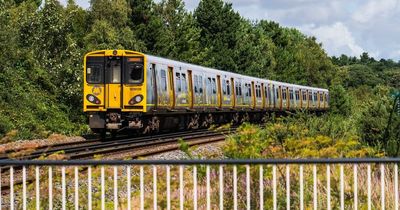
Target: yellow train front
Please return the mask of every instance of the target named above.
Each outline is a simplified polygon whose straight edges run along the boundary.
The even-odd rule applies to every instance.
[[[329,106],[329,91],[326,89],[303,86],[247,76],[158,57],[144,54],[139,52],[124,50],[101,50],[86,54],[84,60],[84,89],[83,108],[89,117],[89,126],[96,133],[100,133],[104,135],[107,131],[113,134],[125,129],[133,129],[140,133],[160,132],[158,130],[172,130],[195,129],[199,127],[206,127],[213,123],[240,123],[244,121],[260,121],[267,112],[283,113],[300,109],[318,112],[327,110]]]
[[[145,67],[145,56],[137,52],[122,50],[103,50],[91,52],[85,55],[84,62],[84,100],[83,106],[84,111],[88,113],[89,117],[89,127],[96,133],[101,133],[105,134],[107,130],[115,133],[125,127],[135,128],[139,129],[143,127],[139,120],[140,116],[146,109],[145,97],[146,95],[146,75],[144,71]],[[128,113],[126,116],[121,113]]]

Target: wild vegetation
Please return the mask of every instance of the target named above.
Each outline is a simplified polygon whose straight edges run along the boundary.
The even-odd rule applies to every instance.
[[[218,0],[202,0],[193,12],[185,10],[183,0],[164,0],[160,1],[146,0],[91,0],[89,8],[85,10],[71,0],[64,6],[56,0],[16,0],[0,2],[0,45],[3,53],[0,54],[0,137],[4,141],[45,137],[53,133],[72,135],[88,132],[86,118],[82,112],[82,58],[86,52],[97,49],[129,49],[225,70],[292,83],[322,87],[331,89],[331,112],[323,118],[332,124],[332,129],[347,129],[346,136],[336,136],[332,133],[323,133],[333,141],[340,137],[343,141],[356,140],[366,147],[371,146],[375,148],[397,148],[390,154],[395,154],[398,150],[399,124],[398,115],[394,115],[391,125],[387,126],[388,119],[392,110],[393,99],[389,93],[399,87],[400,63],[390,60],[376,60],[365,53],[358,58],[345,56],[330,58],[314,37],[306,36],[296,29],[283,27],[275,22],[266,20],[254,21],[247,20],[234,11],[231,4]],[[271,127],[279,125],[288,126],[284,119]],[[303,138],[318,138],[314,134]],[[292,122],[293,126],[300,128],[296,123]]]

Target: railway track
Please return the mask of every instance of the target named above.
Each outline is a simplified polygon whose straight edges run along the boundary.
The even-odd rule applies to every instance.
[[[178,149],[179,145],[178,140],[182,139],[184,141],[190,146],[210,143],[224,140],[227,134],[234,131],[237,128],[231,128],[218,131],[214,131],[205,129],[189,131],[185,131],[174,133],[156,135],[131,138],[121,138],[110,141],[102,141],[94,139],[84,142],[64,143],[41,148],[25,156],[18,158],[21,159],[35,159],[56,153],[62,151],[65,156],[69,159],[89,159],[93,158],[97,155],[113,155],[128,152],[134,152],[128,156],[134,158],[151,155]],[[1,193],[6,196],[10,188],[10,184],[9,180],[4,180],[4,177],[9,177],[9,166],[5,167],[1,167],[1,178],[2,176]],[[22,167],[14,167],[14,185],[22,185]],[[29,183],[34,182],[34,178],[29,178],[25,181]],[[8,159],[3,154],[0,159]]]

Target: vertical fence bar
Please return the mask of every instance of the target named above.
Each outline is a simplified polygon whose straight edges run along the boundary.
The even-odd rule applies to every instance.
[[[65,173],[65,166],[62,166],[61,170],[62,176],[62,209],[65,210],[66,208],[66,182],[65,178],[66,180]]]
[[[194,187],[193,192],[193,200],[194,210],[197,210],[197,167],[195,164],[193,167],[193,189]]]
[[[53,208],[53,196],[52,187],[53,189],[52,180],[52,167],[49,167],[48,172],[49,185],[48,186],[49,190],[48,188],[49,196],[49,210],[52,210]]]
[[[237,167],[238,166],[234,165],[233,170],[233,189],[234,193],[233,191],[234,197],[234,210],[237,210]]]
[[[273,210],[277,210],[277,188],[276,173],[276,165],[273,165]]]
[[[354,180],[353,179],[354,185],[354,210],[357,210],[358,208],[358,185],[357,164],[354,164],[353,168],[353,172]]]
[[[101,184],[101,209],[104,210],[105,210],[105,171],[104,166],[101,166],[101,178],[100,176],[101,182],[100,180]]]
[[[91,179],[92,174],[91,170],[91,166],[89,166],[88,169],[88,184],[87,182],[88,188],[88,209],[91,210],[92,208],[92,177]]]
[[[157,166],[155,165],[153,165],[153,209],[156,210],[157,208]]]
[[[289,210],[290,210],[290,166],[288,165],[286,165],[286,209]]]
[[[170,210],[171,206],[170,188],[170,167],[168,164],[166,167],[167,188],[167,210]]]
[[[131,168],[128,164],[128,166],[126,166],[127,180],[127,210],[131,210]]]
[[[179,167],[179,181],[180,179],[179,185],[179,189],[181,190],[179,190],[180,206],[180,210],[183,210],[184,208],[184,188],[183,171],[183,167],[181,164]]]
[[[328,163],[326,171],[327,181],[327,209],[330,210],[331,210],[331,206],[330,189],[331,185],[330,187],[330,166]]]
[[[315,163],[313,166],[313,209],[316,210],[317,210],[317,205],[318,199],[317,194],[318,196],[317,191],[317,168]]]
[[[144,208],[144,170],[143,166],[140,166],[140,210],[143,210]]]
[[[1,166],[0,168],[0,210],[2,209],[2,189],[1,191],[2,185],[2,180],[1,173],[2,175]]]
[[[369,163],[367,166],[367,187],[368,193],[367,198],[368,196],[367,200],[368,199],[367,203],[368,207],[368,210],[371,210],[371,166]]]
[[[304,187],[303,172],[303,165],[300,165],[300,210],[304,210]]]
[[[260,165],[259,170],[259,188],[260,204],[260,210],[263,210],[264,208],[264,190],[263,173],[263,165]]]
[[[394,207],[395,205],[395,210],[398,210],[398,198],[399,194],[398,189],[398,167],[397,163],[395,163],[395,167],[394,174],[395,172],[394,183],[395,199],[395,203]]]
[[[341,210],[344,210],[344,168],[343,164],[340,164],[340,202]]]
[[[209,210],[211,209],[210,198],[210,167],[208,164],[206,167],[206,209]]]
[[[251,203],[251,199],[250,184],[251,184],[250,181],[250,166],[248,165],[246,165],[246,187],[247,203],[247,210],[250,210],[251,205],[250,201]]]
[[[40,179],[39,168],[37,165],[35,168],[36,187],[36,209],[39,210],[40,208]]]
[[[74,200],[75,204],[75,210],[79,210],[79,181],[78,183],[79,179],[79,172],[78,167],[75,167],[75,193],[74,191],[75,195],[75,200],[74,198],[75,202]]]
[[[382,164],[380,165],[381,173],[381,209],[385,210],[385,175],[384,164]]]
[[[118,173],[117,166],[114,166],[114,210],[118,210]]]
[[[223,198],[224,187],[223,184],[224,184],[223,177],[223,167],[221,164],[219,167],[219,209],[222,210],[223,210],[223,203],[224,205]]]
[[[26,210],[26,198],[27,200],[26,195],[27,197],[26,192],[26,168],[27,167],[23,166],[22,178],[23,182],[23,210]]]
[[[10,168],[10,196],[9,194],[10,200],[10,209],[13,210],[14,210],[14,169],[12,165]]]

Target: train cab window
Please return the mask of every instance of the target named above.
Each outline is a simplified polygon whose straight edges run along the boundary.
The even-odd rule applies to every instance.
[[[126,58],[126,62],[125,66],[126,70],[124,76],[125,74],[125,80],[124,78],[126,84],[135,84],[142,83],[143,81],[143,77],[144,71],[143,62],[141,58],[133,57],[135,58]]]
[[[116,84],[121,83],[121,61],[119,60],[110,60],[107,62],[106,69],[106,81],[107,83]]]
[[[161,76],[161,86],[162,90],[166,91],[167,89],[166,76],[166,72],[165,70],[161,70],[160,74]]]
[[[86,77],[87,83],[92,84],[104,83],[103,82],[103,65],[97,64],[88,64],[87,66],[86,73]]]
[[[86,82],[90,84],[95,84],[104,83],[104,57],[92,57],[88,56],[86,60]]]
[[[212,84],[211,82],[212,88],[212,93],[215,94],[216,94],[216,82],[215,78],[212,78]]]
[[[186,74],[182,73],[181,76],[181,86],[182,92],[187,92],[187,85]]]

